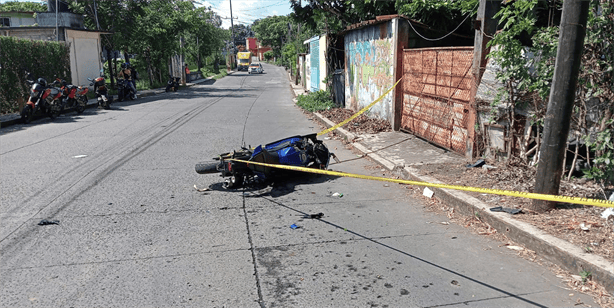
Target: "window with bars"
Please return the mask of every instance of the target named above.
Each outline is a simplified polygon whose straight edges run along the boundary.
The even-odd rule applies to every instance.
[[[0,17],[0,26],[5,27],[10,27],[10,18],[4,17]]]

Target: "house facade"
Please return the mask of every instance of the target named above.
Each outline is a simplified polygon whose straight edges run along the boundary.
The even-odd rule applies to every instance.
[[[29,26],[33,26],[36,22],[36,21],[34,16],[35,12],[0,12],[0,28],[16,27]]]
[[[83,25],[83,16],[67,12],[58,12],[57,17],[57,28],[56,25],[56,12],[37,13],[35,18],[33,12],[1,12],[0,17],[5,18],[10,18],[11,26],[6,26],[0,27],[0,35],[17,37],[26,39],[50,41],[64,41],[70,45],[70,62],[72,83],[76,85],[89,85],[88,77],[92,78],[100,75],[100,71],[102,68],[101,34],[105,34],[105,32],[86,30]],[[17,25],[18,22],[22,24]]]
[[[322,35],[320,36],[316,36],[303,42],[308,46],[308,52],[306,56],[306,69],[305,76],[307,80],[306,85],[306,90],[313,92],[321,90],[326,90],[326,83],[324,82],[328,74],[326,60],[326,53],[328,40],[326,35]]]
[[[325,36],[317,36],[305,41],[309,51],[305,58],[305,89],[312,92],[326,89],[325,79],[332,78],[336,94],[342,93],[344,107],[356,111],[361,110],[381,97],[380,101],[368,110],[367,116],[387,120],[393,129],[407,131],[458,153],[470,156],[473,148],[473,126],[476,120],[476,112],[473,102],[476,85],[472,69],[474,44],[474,38],[452,34],[439,40],[428,40],[423,37],[440,37],[446,34],[436,32],[425,25],[398,15],[387,15],[349,26],[329,43]],[[327,67],[339,67],[339,63],[327,63],[327,61],[341,62],[343,70],[327,71]],[[342,47],[342,58],[333,54],[339,52]],[[336,43],[340,38],[343,42],[342,46]],[[341,83],[341,92],[337,83]]]
[[[249,51],[258,58],[258,61],[263,61],[264,59],[264,53],[272,49],[270,48],[272,47],[263,46],[258,42],[257,38],[247,38],[246,41],[246,49]]]

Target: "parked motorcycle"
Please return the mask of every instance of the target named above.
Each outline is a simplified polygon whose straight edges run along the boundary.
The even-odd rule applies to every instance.
[[[195,171],[200,174],[221,173],[221,177],[230,177],[224,183],[224,187],[228,189],[239,187],[245,184],[250,183],[256,180],[267,181],[287,174],[289,171],[283,169],[267,167],[231,160],[234,159],[272,164],[277,164],[322,169],[328,168],[330,156],[337,160],[335,155],[331,153],[323,142],[317,139],[317,134],[309,134],[311,135],[296,136],[280,140],[263,146],[261,145],[255,148],[250,148],[242,147],[241,150],[222,154],[213,161],[207,162],[202,162],[195,165]]]
[[[166,90],[164,91],[168,92],[172,91],[176,92],[178,90],[180,81],[180,77],[174,77],[171,75],[169,75],[169,79],[167,83]]]
[[[64,80],[55,79],[61,84],[61,89],[63,93],[62,97],[64,108],[74,108],[77,113],[79,114],[83,113],[87,104],[87,97],[84,95],[88,92],[89,88],[78,87],[74,85],[69,84]]]
[[[30,123],[33,116],[38,110],[45,112],[52,120],[58,117],[63,108],[63,104],[61,100],[62,94],[62,90],[56,87],[48,86],[47,81],[43,78],[38,78],[35,82],[30,74],[27,72],[26,81],[31,87],[29,100],[20,112],[21,118],[24,123]]]
[[[104,76],[100,76],[94,79],[86,78],[91,82],[90,85],[94,87],[95,94],[97,99],[98,106],[106,109],[110,109],[110,106],[113,101],[113,96],[108,94],[108,90]],[[102,70],[100,74],[102,75]]]
[[[132,84],[131,80],[127,79],[118,79],[117,81],[118,99],[121,103],[125,98],[130,98],[128,99],[133,100],[137,99],[136,90]]]

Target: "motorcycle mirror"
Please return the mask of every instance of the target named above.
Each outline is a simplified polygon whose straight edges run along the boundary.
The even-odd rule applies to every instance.
[[[92,81],[92,79],[88,77],[87,76],[87,80]]]

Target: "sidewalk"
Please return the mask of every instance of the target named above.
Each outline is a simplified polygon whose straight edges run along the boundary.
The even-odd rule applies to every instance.
[[[2,128],[13,125],[21,123],[21,119],[19,113],[13,113],[15,114],[0,115],[0,128]],[[160,88],[138,91],[137,95],[138,98],[142,98],[162,94],[160,93],[165,93],[165,87]],[[186,82],[186,86],[181,86],[180,89],[202,83],[212,79],[212,77],[207,78],[203,78],[187,83]],[[97,108],[97,99],[90,99],[87,104],[86,108]],[[38,113],[32,120],[36,120],[47,117]],[[72,112],[72,110],[64,110],[62,113],[64,114]],[[234,73],[234,70],[228,74]]]
[[[479,212],[480,219],[487,223],[501,234],[531,250],[535,251],[538,255],[575,275],[583,271],[588,271],[592,273],[592,280],[598,282],[610,293],[614,295],[614,264],[602,257],[585,252],[582,248],[548,234],[527,223],[513,218],[511,214],[500,212],[493,212],[489,210],[493,205],[481,201],[463,192],[449,189],[429,188],[434,191],[434,196],[450,206],[454,207],[456,212],[466,215],[472,216]],[[465,161],[465,157],[435,146],[410,134],[399,132],[386,132],[375,134],[355,135],[340,127],[337,132],[345,138],[353,147],[374,160],[403,179],[435,183],[444,183],[430,176],[421,175],[416,167],[425,164],[442,164],[454,162],[460,163]],[[313,113],[319,120],[329,128],[336,124],[317,113]],[[301,86],[291,85],[295,96],[306,93]]]

